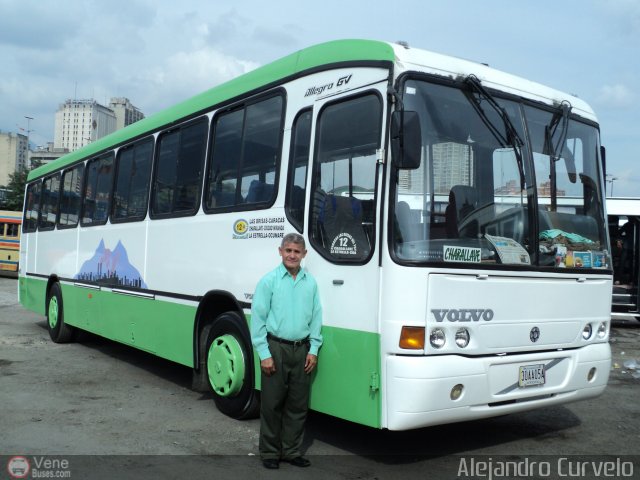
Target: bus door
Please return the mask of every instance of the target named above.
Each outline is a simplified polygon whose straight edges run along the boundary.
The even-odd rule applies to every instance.
[[[321,351],[317,376],[313,382],[320,388],[312,389],[311,408],[368,425],[379,425],[379,394],[377,386],[379,370],[378,300],[379,296],[379,268],[376,244],[382,172],[378,160],[382,136],[385,82],[377,89],[329,100],[315,107],[315,134],[308,201],[309,207],[308,226],[309,246],[305,265],[317,280],[322,300],[324,345]],[[329,395],[314,395],[314,392],[333,392]]]
[[[614,274],[614,281],[612,303],[612,310],[613,314],[633,316],[640,319],[640,290],[639,286],[640,260],[640,217],[633,215],[609,215],[609,229],[612,251]]]

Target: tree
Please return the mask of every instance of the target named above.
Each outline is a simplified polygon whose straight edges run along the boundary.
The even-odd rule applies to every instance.
[[[3,208],[14,211],[22,211],[25,192],[26,183],[29,172],[25,167],[9,175],[9,183],[7,186],[7,194],[5,203]],[[42,165],[42,162],[38,161],[34,161],[32,164],[32,169],[36,168]]]
[[[26,182],[28,174],[28,170],[24,169],[21,169],[9,175],[9,183],[7,186],[7,196],[5,206],[6,209],[14,211],[21,211],[23,207],[23,202]]]

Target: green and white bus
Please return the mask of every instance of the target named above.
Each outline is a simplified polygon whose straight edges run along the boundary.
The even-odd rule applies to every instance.
[[[194,388],[211,390],[218,409],[240,419],[255,414],[260,386],[259,366],[248,335],[252,294],[260,277],[278,263],[277,248],[285,232],[302,232],[309,245],[305,265],[318,281],[324,310],[323,343],[312,387],[311,409],[372,427],[399,430],[507,414],[598,396],[607,384],[611,355],[608,343],[612,271],[604,203],[603,162],[596,117],[584,100],[480,64],[395,44],[364,40],[342,40],[310,47],[248,73],[117,132],[30,173],[25,198],[19,281],[20,302],[45,316],[54,342],[71,341],[76,330],[86,330],[193,368]]]

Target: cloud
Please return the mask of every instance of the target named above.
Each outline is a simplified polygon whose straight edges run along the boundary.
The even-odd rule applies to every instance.
[[[598,98],[598,102],[600,103],[619,108],[624,108],[631,107],[634,105],[636,98],[636,94],[629,88],[622,84],[619,83],[614,85],[605,85],[601,87]]]
[[[186,99],[258,67],[258,63],[224,54],[215,49],[208,47],[204,47],[197,50],[187,52],[183,51],[175,53],[167,58],[164,64],[159,67],[141,73],[129,83],[130,87],[135,84],[137,93],[129,93],[131,100],[144,109],[146,115],[154,113],[161,109]]]

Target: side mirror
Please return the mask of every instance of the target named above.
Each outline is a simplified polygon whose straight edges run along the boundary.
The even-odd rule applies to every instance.
[[[606,150],[604,146],[600,146],[601,160],[602,164],[603,178],[606,178]]]
[[[421,161],[422,142],[421,133],[420,121],[418,113],[414,111],[396,111],[392,113],[391,124],[391,149],[393,165],[397,168],[402,169],[416,169],[420,167]]]

